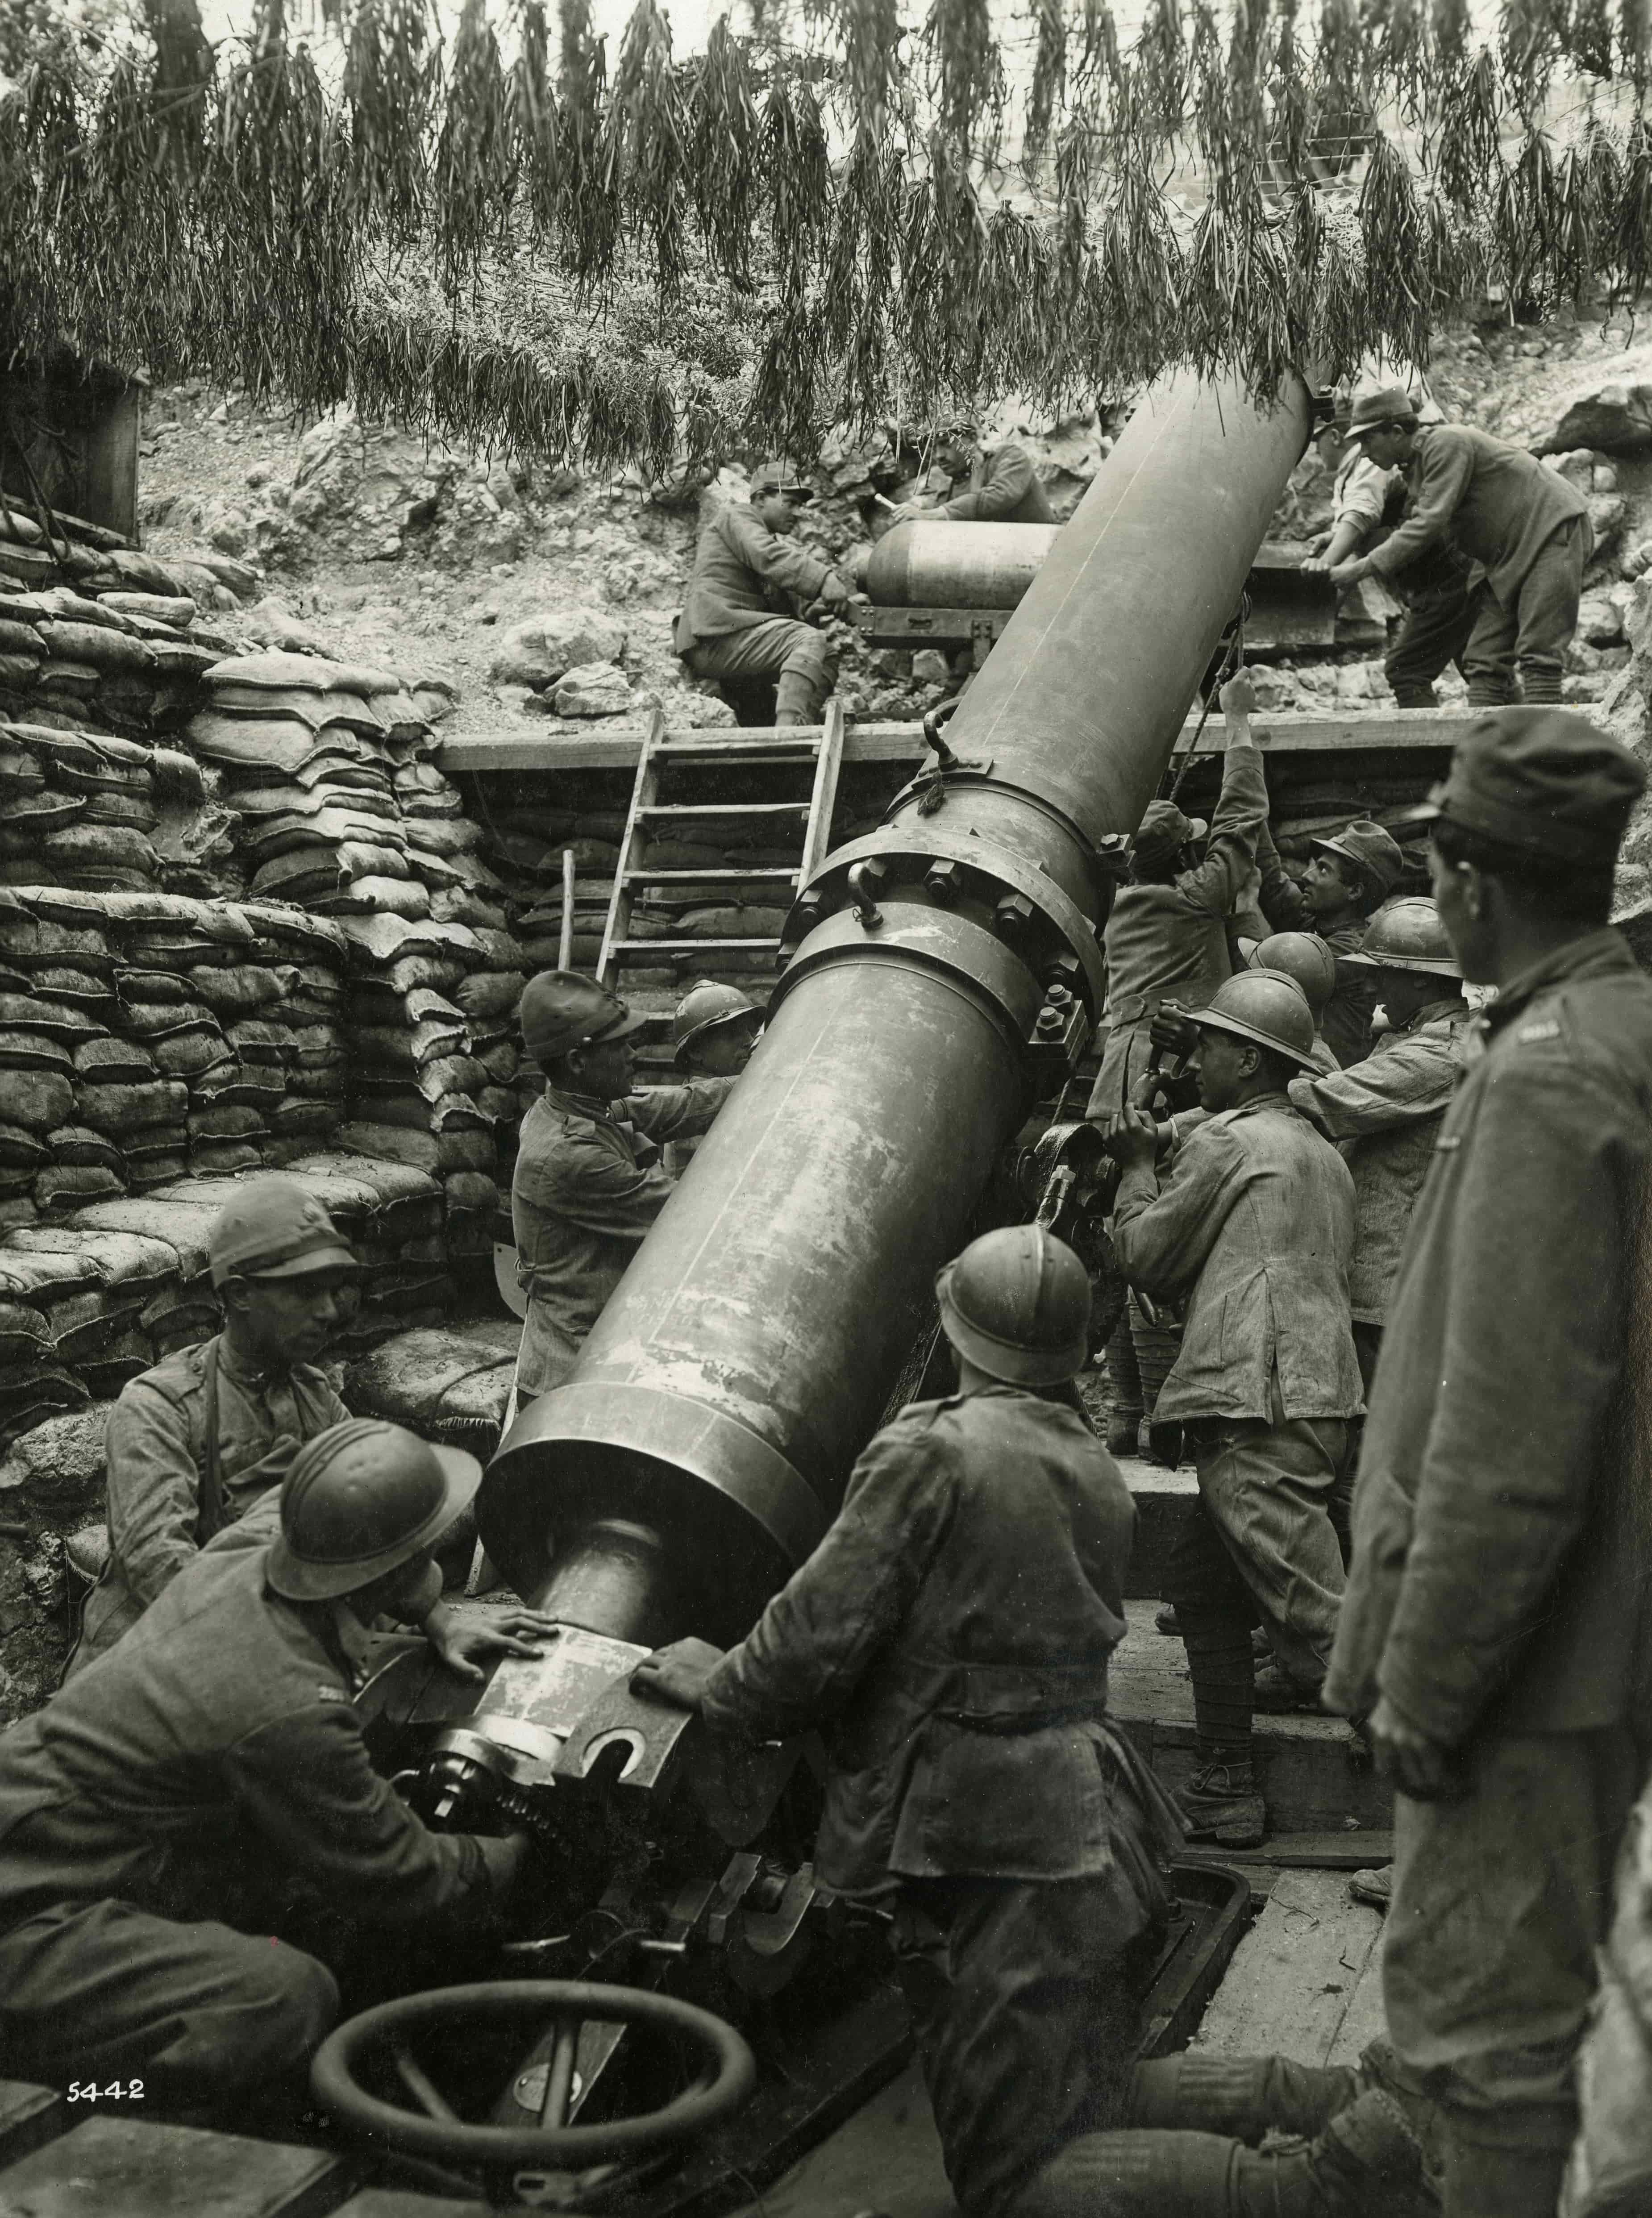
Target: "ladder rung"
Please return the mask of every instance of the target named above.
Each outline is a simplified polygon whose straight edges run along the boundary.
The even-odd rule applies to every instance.
[[[766,728],[746,728],[739,740],[723,740],[704,737],[666,740],[651,751],[654,756],[704,756],[720,759],[742,759],[749,756],[777,753],[818,754],[821,741],[819,731],[771,730]]]
[[[609,954],[689,954],[705,951],[773,951],[782,944],[777,937],[757,939],[620,939],[610,943]]]
[[[665,870],[642,869],[623,872],[622,883],[628,886],[634,884],[685,885],[728,883],[758,880],[783,880],[794,883],[799,874],[797,868],[773,866],[755,867],[744,870],[721,866]]]
[[[809,814],[809,801],[750,803],[648,804],[636,809],[638,821],[662,818],[720,818],[737,816],[771,816],[782,814]]]

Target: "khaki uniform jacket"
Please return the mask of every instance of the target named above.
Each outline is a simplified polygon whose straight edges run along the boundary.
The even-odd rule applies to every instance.
[[[1135,1509],[1114,1461],[1072,1410],[1006,1386],[912,1406],[873,1440],[851,1473],[842,1511],[819,1546],[711,1676],[702,1709],[711,1727],[749,1738],[784,1738],[816,1727],[826,1732],[833,1762],[815,1860],[820,1877],[839,1893],[873,1896],[902,1878],[1096,1879],[1111,1874],[1150,1895],[1154,1845],[1174,1845],[1180,1828],[1105,1722],[1109,1657],[1127,1629],[1122,1597]]]
[[[1227,747],[1220,797],[1212,817],[1203,862],[1167,883],[1124,884],[1117,890],[1103,936],[1108,971],[1107,1033],[1089,1109],[1092,1115],[1117,1112],[1148,1063],[1150,1019],[1166,1001],[1190,1008],[1203,1006],[1233,971],[1225,924],[1254,866],[1259,833],[1267,817],[1268,799],[1260,754],[1253,743],[1241,741]]]
[[[548,1088],[523,1120],[513,1180],[512,1211],[520,1280],[529,1298],[517,1373],[518,1393],[525,1397],[560,1383],[572,1369],[585,1338],[674,1186],[659,1163],[659,1142],[705,1131],[734,1084],[733,1078],[710,1078],[641,1092],[615,1104]]]
[[[1574,486],[1525,450],[1469,425],[1443,424],[1421,427],[1405,475],[1409,504],[1406,518],[1370,557],[1372,569],[1387,578],[1445,542],[1483,575],[1497,598],[1507,604],[1516,593],[1544,544],[1562,527],[1588,513],[1587,501]],[[1593,543],[1591,533],[1584,543],[1585,560]]]
[[[1404,1030],[1383,1035],[1366,1060],[1327,1075],[1292,1081],[1290,1098],[1341,1150],[1353,1176],[1356,1208],[1354,1249],[1349,1283],[1354,1321],[1383,1325],[1412,1211],[1432,1159],[1437,1133],[1462,1069],[1472,1016],[1461,997],[1453,992],[1423,1007]]]
[[[746,629],[788,611],[786,595],[805,603],[816,599],[832,572],[828,565],[788,537],[769,531],[749,504],[728,504],[701,528],[684,608],[675,623],[674,645],[678,654],[686,654],[698,641]]]
[[[162,1916],[233,1921],[247,1878],[275,1866],[298,1874],[351,1915],[370,1924],[405,1924],[467,1907],[485,1909],[503,1843],[429,1831],[371,1765],[328,1605],[288,1602],[265,1586],[266,1546],[248,1547],[232,1527],[186,1564],[128,1634],[33,1714],[0,1735],[0,1929],[57,1904],[116,1898]]]
[[[971,489],[948,500],[936,511],[937,517],[962,521],[1050,524],[1055,518],[1030,453],[1015,443],[1006,443],[984,453],[979,472],[972,472]]]
[[[1162,1189],[1153,1167],[1127,1167],[1121,1180],[1113,1217],[1114,1250],[1129,1282],[1156,1298],[1188,1298],[1181,1348],[1155,1404],[1157,1422],[1184,1422],[1196,1418],[1348,1417],[1364,1406],[1347,1295],[1355,1214],[1352,1179],[1341,1158],[1281,1093],[1210,1117],[1179,1148]]]
[[[232,1521],[282,1480],[297,1448],[333,1425],[347,1421],[350,1414],[320,1370],[300,1364],[287,1373],[259,1375],[238,1369],[221,1337],[176,1353],[124,1387],[111,1413],[106,1436],[107,1515],[111,1551],[103,1574],[85,1602],[81,1638],[68,1670],[72,1676],[118,1640],[213,1533],[202,1527],[202,1475],[207,1465],[208,1416],[205,1366],[208,1348],[218,1346],[217,1428],[224,1521]]]
[[[1444,1118],[1395,1284],[1362,1448],[1354,1505],[1354,1558],[1325,1695],[1332,1707],[1360,1714],[1385,1694],[1413,1724],[1447,1747],[1482,1732],[1575,1732],[1618,1723],[1630,1707],[1652,1561],[1645,1505],[1647,1442],[1637,1431],[1627,1333],[1644,1341],[1649,1292],[1637,1262],[1652,1131],[1652,987],[1618,933],[1606,930],[1585,937],[1504,987],[1488,1013],[1488,1048],[1469,1068]]]

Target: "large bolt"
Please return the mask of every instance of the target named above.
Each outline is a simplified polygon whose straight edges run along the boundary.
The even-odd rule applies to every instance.
[[[1036,913],[1031,901],[1024,895],[1011,893],[1002,896],[996,904],[994,911],[994,925],[1000,936],[1008,939],[1019,938],[1033,926]]]
[[[947,906],[958,899],[962,890],[963,877],[962,866],[954,860],[942,859],[931,864],[925,876],[925,885],[931,898],[937,905]]]

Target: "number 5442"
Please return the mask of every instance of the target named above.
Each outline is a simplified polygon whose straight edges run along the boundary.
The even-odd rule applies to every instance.
[[[144,2098],[145,2088],[142,2079],[134,2079],[126,2081],[114,2080],[101,2085],[94,2080],[71,2082],[67,2091],[68,2102],[95,2102],[100,2099],[114,2100],[139,2100]]]

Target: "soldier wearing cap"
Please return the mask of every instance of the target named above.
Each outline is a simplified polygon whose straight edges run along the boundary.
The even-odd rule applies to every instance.
[[[1437,542],[1383,580],[1403,607],[1404,616],[1383,660],[1384,672],[1400,708],[1435,707],[1434,682],[1453,661],[1460,666],[1474,617],[1468,567],[1447,543]],[[1407,488],[1399,470],[1377,466],[1360,443],[1349,439],[1346,422],[1327,434],[1341,449],[1333,486],[1333,529],[1302,567],[1304,572],[1334,572],[1344,562],[1383,543],[1403,519]]]
[[[1061,2144],[1094,2124],[1127,2074],[1135,2016],[1120,1954],[1160,1920],[1166,1899],[1157,1862],[1180,1842],[1173,1809],[1106,1714],[1108,1658],[1126,1630],[1122,1595],[1135,1511],[1116,1465],[1061,1396],[1086,1357],[1091,1289],[1084,1265],[1039,1226],[1018,1225],[981,1236],[937,1277],[939,1317],[958,1364],[957,1395],[909,1407],[870,1443],[854,1468],[838,1521],[740,1645],[723,1656],[696,1639],[677,1643],[638,1667],[636,1689],[699,1710],[715,1731],[758,1739],[825,1730],[833,1761],[816,1854],[816,1874],[837,1893],[886,1904],[950,2178],[965,2218],[997,2218]]]
[[[1099,1070],[1086,1113],[1097,1120],[1116,1114],[1134,1095],[1153,1057],[1152,1022],[1163,1007],[1203,1004],[1231,971],[1227,921],[1253,871],[1268,807],[1267,788],[1249,722],[1256,701],[1251,680],[1242,672],[1222,688],[1227,747],[1220,796],[1209,828],[1166,800],[1150,803],[1131,845],[1130,881],[1117,889],[1104,931],[1110,993]],[[1144,1434],[1174,1354],[1173,1334],[1151,1323],[1134,1303],[1109,1341],[1107,1359],[1112,1406],[1108,1442],[1120,1453],[1135,1447],[1139,1426]]]
[[[1289,1100],[1290,1080],[1312,1068],[1313,1019],[1300,988],[1284,976],[1248,974],[1228,982],[1193,1018],[1199,1035],[1191,1059],[1207,1119],[1178,1148],[1162,1186],[1156,1168],[1159,1130],[1142,1109],[1128,1106],[1109,1128],[1108,1146],[1122,1167],[1112,1226],[1115,1248],[1127,1279],[1155,1298],[1187,1299],[1181,1351],[1158,1400],[1157,1422],[1183,1425],[1197,1465],[1200,1505],[1179,1530],[1166,1582],[1190,1660],[1200,1763],[1182,1799],[1194,1835],[1236,1848],[1261,1841],[1266,1817],[1253,1770],[1252,1720],[1256,1701],[1251,1627],[1265,1624],[1286,1680],[1273,1707],[1315,1707],[1330,1655],[1345,1574],[1328,1505],[1362,1396],[1348,1310],[1355,1200],[1348,1168]]]
[[[671,1034],[674,1064],[690,1079],[738,1076],[751,1057],[764,1024],[764,1012],[737,988],[715,981],[696,985],[684,996],[673,1015]],[[699,1142],[693,1137],[668,1141],[664,1152],[665,1165],[671,1176],[680,1177],[696,1150]]]
[[[1373,821],[1360,819],[1333,836],[1310,840],[1311,856],[1300,887],[1284,868],[1265,824],[1259,839],[1258,860],[1261,874],[1260,909],[1275,932],[1309,932],[1320,938],[1338,960],[1333,987],[1324,1008],[1321,1030],[1340,1066],[1360,1061],[1368,1051],[1374,990],[1365,970],[1345,969],[1340,957],[1359,951],[1373,912],[1393,894],[1405,868],[1402,852],[1390,834]]]
[[[1358,1465],[1352,1569],[1326,1692],[1327,1705],[1359,1717],[1396,1795],[1394,1901],[1384,1943],[1384,1998],[1390,2039],[1411,2068],[1426,2072],[1447,2120],[1446,2218],[1520,2218],[1554,2211],[1576,2112],[1573,2060],[1593,1992],[1611,1864],[1638,1772],[1628,1733],[1645,1722],[1637,1678],[1651,1565],[1635,1350],[1645,1318],[1643,1207],[1652,1139],[1652,987],[1609,920],[1617,851],[1645,780],[1633,755],[1576,715],[1522,708],[1486,716],[1465,736],[1432,802],[1432,895],[1465,979],[1499,988],[1485,1016],[1486,1040],[1446,1111],[1394,1286]]]
[[[547,1089],[523,1119],[511,1191],[520,1279],[529,1300],[516,1381],[522,1402],[560,1383],[572,1367],[585,1340],[674,1186],[659,1160],[660,1143],[705,1131],[733,1086],[732,1075],[633,1093],[632,1036],[645,1020],[597,982],[577,973],[549,971],[530,980],[519,1008],[524,1049],[547,1075]]]
[[[781,459],[763,464],[752,480],[751,503],[727,503],[702,525],[684,608],[676,622],[673,644],[691,673],[708,679],[777,685],[777,724],[805,725],[819,723],[835,672],[832,650],[819,629],[789,610],[789,603],[845,607],[852,590],[844,578],[820,558],[789,543],[797,530],[800,508],[814,496],[794,465]]]
[[[1471,705],[1496,705],[1514,701],[1517,667],[1522,697],[1530,703],[1558,703],[1566,648],[1575,629],[1584,568],[1593,545],[1587,502],[1575,487],[1525,449],[1467,424],[1420,424],[1409,394],[1401,387],[1364,394],[1353,406],[1349,435],[1379,467],[1403,468],[1409,498],[1406,520],[1373,552],[1344,560],[1329,572],[1333,583],[1343,589],[1368,574],[1388,578],[1443,546],[1471,566],[1472,624],[1462,656]]]
[[[356,1708],[350,1646],[359,1620],[417,1609],[429,1588],[434,1542],[468,1504],[481,1476],[476,1460],[383,1423],[355,1420],[324,1431],[297,1453],[281,1489],[192,1557],[131,1632],[32,1715],[0,1735],[0,2068],[56,2083],[140,2076],[148,2100],[244,2127],[297,2115],[309,2057],[340,2011],[334,1970],[275,1933],[283,1919],[302,1929],[305,1904],[367,1927],[416,1936],[426,1973],[432,1940],[486,1920],[523,1868],[524,1841],[429,1832],[373,1766]],[[442,1654],[478,1681],[477,1656],[536,1651],[521,1635],[549,1622],[519,1611],[448,1639]]]
[[[1051,524],[1056,520],[1029,450],[1010,439],[985,448],[969,426],[954,426],[941,432],[934,451],[937,463],[950,480],[968,479],[966,488],[932,507],[915,499],[903,504],[894,511],[894,521],[917,517],[965,522]]]
[[[353,1308],[360,1267],[320,1202],[295,1180],[275,1174],[253,1180],[220,1213],[208,1238],[208,1267],[225,1312],[224,1329],[205,1343],[177,1352],[124,1387],[111,1414],[106,1436],[108,1558],[84,1609],[81,1637],[67,1669],[73,1675],[116,1642],[199,1549],[282,1480],[298,1447],[350,1414],[315,1362]]]

